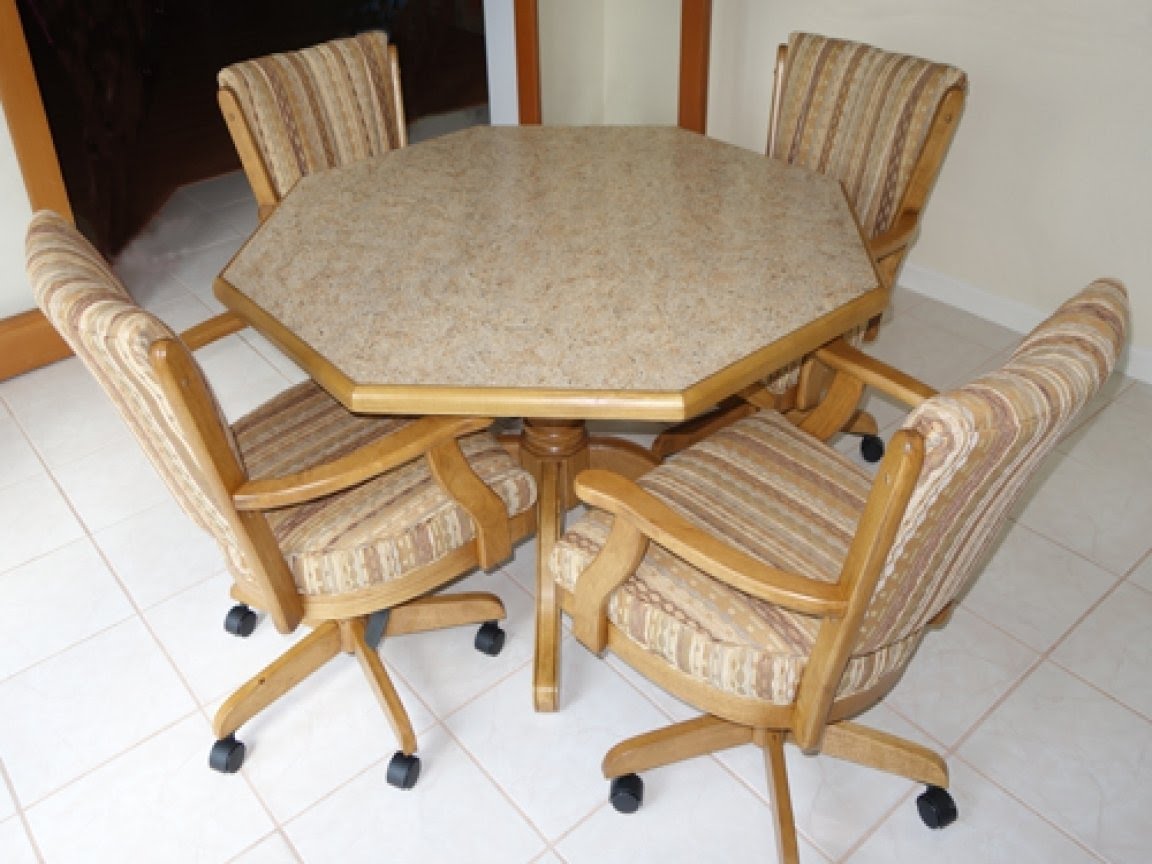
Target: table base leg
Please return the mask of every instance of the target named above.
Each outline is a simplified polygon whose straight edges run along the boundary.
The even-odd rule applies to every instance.
[[[538,481],[538,512],[537,535],[535,640],[533,683],[534,708],[540,712],[557,711],[559,698],[559,641],[561,637],[561,619],[556,587],[548,566],[548,558],[555,543],[562,534],[564,526],[564,509],[560,488],[563,465],[555,462],[542,463]]]
[[[504,446],[517,455],[522,465],[533,474],[537,482],[538,517],[537,522],[536,608],[533,696],[535,709],[543,713],[557,710],[559,701],[561,618],[558,593],[548,565],[553,547],[563,533],[566,511],[579,503],[572,488],[576,475],[587,467],[605,468],[635,478],[660,461],[643,447],[624,440],[608,438],[588,438],[584,422],[564,420],[526,420],[519,440],[501,439]]]

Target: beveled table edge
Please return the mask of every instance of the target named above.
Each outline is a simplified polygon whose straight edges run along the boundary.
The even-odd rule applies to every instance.
[[[214,280],[214,294],[224,305],[245,319],[346,407],[355,413],[376,414],[460,415],[551,419],[677,421],[689,419],[878,315],[888,306],[890,292],[879,279],[877,287],[784,337],[680,391],[624,390],[578,390],[558,388],[445,387],[422,385],[377,385],[356,383],[220,275]]]

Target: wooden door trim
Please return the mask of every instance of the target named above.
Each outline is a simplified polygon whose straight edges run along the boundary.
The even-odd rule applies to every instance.
[[[706,130],[708,81],[710,56],[710,41],[712,14],[712,0],[682,0],[678,123],[680,127],[703,134]]]
[[[73,216],[15,0],[0,0],[0,105],[3,109],[17,162],[32,210],[52,209],[71,221]],[[42,313],[34,309],[0,320],[0,381],[68,356],[71,352]]]
[[[707,96],[712,0],[681,0],[681,41],[678,106],[678,123],[683,128],[702,133],[706,129]],[[541,118],[538,0],[514,0],[514,27],[516,47],[519,122],[523,125],[540,124]]]
[[[541,123],[538,8],[537,0],[515,0],[514,11],[514,26],[519,118],[520,125],[537,125]]]
[[[15,0],[0,0],[0,99],[7,121],[16,157],[32,209],[52,209],[71,221],[72,213],[54,144]]]

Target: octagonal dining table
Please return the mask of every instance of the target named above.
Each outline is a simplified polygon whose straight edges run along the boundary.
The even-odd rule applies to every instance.
[[[657,462],[646,450],[628,441],[588,437],[586,420],[677,421],[693,417],[881,313],[888,300],[841,187],[834,180],[695,133],[672,127],[480,127],[423,142],[368,161],[303,177],[234,257],[215,282],[216,297],[274,343],[352,412],[467,415],[523,419],[519,437],[508,444],[538,480],[538,515],[534,697],[537,710],[553,710],[557,703],[560,611],[546,561],[573,503],[572,480],[586,466],[608,467],[636,477]]]

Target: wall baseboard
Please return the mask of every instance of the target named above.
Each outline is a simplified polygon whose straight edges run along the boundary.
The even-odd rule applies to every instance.
[[[72,352],[47,319],[39,310],[35,309],[0,320],[0,380],[4,380],[69,356]]]
[[[901,287],[913,292],[948,304],[1022,334],[1029,332],[1049,315],[1051,310],[1044,311],[1020,302],[996,295],[958,279],[912,264],[905,264],[898,281]],[[1152,385],[1152,350],[1128,345],[1120,358],[1117,369],[1129,377]]]

